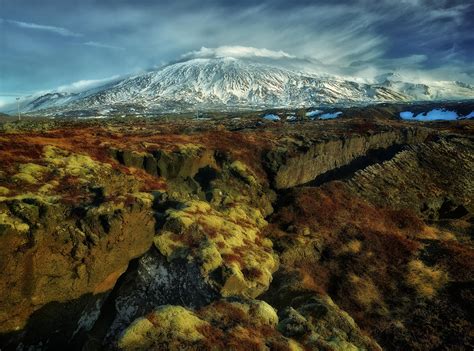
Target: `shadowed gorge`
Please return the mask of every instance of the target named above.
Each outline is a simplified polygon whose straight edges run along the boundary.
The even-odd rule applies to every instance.
[[[206,120],[181,116],[155,119],[57,120],[10,122],[2,124],[0,139],[0,241],[0,349],[5,350],[51,349],[94,350],[391,350],[462,349],[472,344],[473,231],[474,165],[473,127],[471,121],[415,123],[377,116],[369,120],[356,108],[351,116],[335,120],[266,121],[252,113],[235,118],[211,116]]]

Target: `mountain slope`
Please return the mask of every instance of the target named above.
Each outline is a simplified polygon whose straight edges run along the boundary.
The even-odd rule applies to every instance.
[[[41,110],[45,113],[60,113],[73,111],[118,112],[152,112],[248,108],[266,108],[271,107],[308,106],[324,104],[362,104],[372,102],[426,100],[444,98],[468,98],[474,96],[474,89],[468,85],[441,85],[434,89],[424,84],[412,84],[396,80],[392,77],[387,77],[379,83],[373,84],[360,83],[334,76],[312,74],[248,60],[231,58],[200,58],[172,64],[159,69],[131,77],[94,89],[77,93],[52,93],[41,96],[23,106],[25,111],[37,111]]]
[[[426,83],[413,83],[407,82],[405,78],[396,73],[391,73],[376,77],[379,84],[389,89],[394,90],[411,97],[412,100],[440,100],[463,99],[470,99],[474,98],[474,88],[472,85],[457,81],[442,81]]]

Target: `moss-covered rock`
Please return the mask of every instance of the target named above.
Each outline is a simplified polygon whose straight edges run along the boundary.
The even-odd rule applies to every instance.
[[[145,318],[140,318],[134,321],[124,332],[118,343],[118,347],[123,350],[140,350],[162,347],[169,350],[180,350],[183,345],[191,344],[205,338],[198,330],[205,327],[209,324],[202,320],[190,311],[180,306],[163,306],[154,311]]]
[[[125,330],[118,343],[119,348],[125,350],[160,350],[164,349],[169,350],[263,350],[273,349],[296,350],[303,350],[302,345],[295,340],[282,336],[275,328],[278,318],[274,309],[263,301],[243,299],[237,300],[219,300],[194,312],[179,306],[164,306],[157,309],[145,317],[138,318]]]
[[[262,229],[266,226],[266,222],[259,210],[242,204],[234,204],[218,211],[212,208],[208,203],[201,201],[186,202],[182,209],[170,209],[166,212],[168,216],[164,227],[166,231],[159,233],[155,240],[155,244],[162,254],[169,258],[179,256],[184,247],[188,249],[188,257],[200,263],[205,277],[212,280],[210,273],[221,267],[224,282],[221,287],[221,291],[224,296],[238,295],[254,297],[266,290],[271,281],[272,273],[278,268],[278,261],[272,250],[272,242],[262,237]]]
[[[19,175],[27,175],[29,182],[24,183],[25,192],[4,192],[0,199],[0,229],[3,242],[0,249],[0,268],[3,274],[0,283],[0,333],[12,333],[21,329],[31,342],[40,342],[49,338],[54,329],[62,330],[61,340],[84,334],[84,328],[91,328],[91,323],[84,324],[84,318],[74,308],[64,316],[69,320],[63,328],[48,320],[48,306],[53,303],[66,305],[88,294],[96,296],[86,300],[93,305],[102,303],[99,298],[111,290],[120,276],[126,269],[130,260],[144,253],[152,244],[155,222],[152,211],[153,195],[139,191],[140,182],[112,168],[110,164],[100,162],[87,155],[79,154],[53,146],[47,146],[41,149],[37,163],[19,163],[17,169]],[[33,314],[37,324],[41,324],[44,335],[35,333],[27,322]],[[13,181],[20,181],[23,176],[17,176]],[[16,343],[15,335],[9,342]],[[90,318],[97,318],[95,311]],[[52,330],[47,330],[49,324]]]

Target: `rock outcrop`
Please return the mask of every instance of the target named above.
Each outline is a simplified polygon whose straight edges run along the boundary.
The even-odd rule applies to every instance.
[[[266,156],[266,164],[272,178],[274,186],[278,189],[288,188],[307,183],[325,173],[347,165],[357,159],[368,155],[371,151],[378,150],[382,151],[396,145],[400,146],[421,143],[427,138],[428,131],[421,128],[408,128],[403,130],[372,133],[367,135],[358,135],[335,137],[330,137],[325,140],[305,140],[293,141],[289,146],[270,151]]]
[[[138,192],[134,178],[128,179],[108,166],[92,160],[87,156],[73,154],[57,148],[46,147],[41,157],[33,163],[20,164],[19,171],[12,177],[18,185],[25,184],[30,191],[17,195],[7,191],[0,199],[1,219],[0,230],[2,241],[0,259],[0,268],[2,272],[0,307],[0,332],[8,335],[5,343],[11,347],[20,341],[29,345],[48,345],[52,347],[83,337],[84,333],[91,329],[100,312],[100,307],[120,276],[126,271],[129,261],[144,254],[152,244],[155,225],[152,208],[153,198],[151,194]],[[104,194],[112,192],[117,184],[105,184],[110,179],[130,182],[130,187],[122,190],[121,197],[107,200]],[[50,316],[56,313],[61,314],[63,322]],[[65,190],[57,191],[68,180],[70,184]],[[80,202],[71,207],[71,196]],[[89,187],[90,191],[80,190],[81,186]]]
[[[396,208],[408,208],[421,214],[426,218],[435,220],[444,219],[456,219],[474,212],[474,186],[471,172],[474,167],[474,147],[472,139],[451,135],[443,135],[432,141],[418,145],[413,145],[386,162],[373,165],[357,172],[349,183],[360,195],[381,206],[390,206]],[[404,191],[400,191],[403,187]]]
[[[468,121],[424,126],[389,120],[354,118],[330,121],[264,122],[249,119],[209,120],[181,119],[170,122],[150,121],[70,122],[53,121],[30,131],[24,124],[0,135],[0,350],[64,349],[79,350],[300,350],[461,349],[472,344],[470,311],[474,255],[472,248],[474,182],[471,174],[474,166],[472,128]]]

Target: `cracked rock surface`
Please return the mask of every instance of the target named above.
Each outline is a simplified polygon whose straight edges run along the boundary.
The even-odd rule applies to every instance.
[[[472,242],[474,219],[474,127],[471,121],[448,123],[409,123],[377,116],[371,119],[361,116],[358,108],[352,116],[341,120],[264,123],[250,115],[240,120],[214,118],[205,122],[189,118],[137,120],[71,121],[10,125],[0,133],[0,350],[393,350],[470,349],[474,344],[472,336],[474,252]]]

